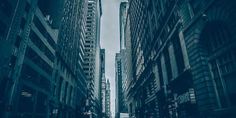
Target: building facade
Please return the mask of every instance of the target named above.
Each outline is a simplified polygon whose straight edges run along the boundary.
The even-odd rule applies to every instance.
[[[75,1],[53,0],[49,2],[44,0],[37,1],[23,0],[15,0],[11,1],[5,0],[1,2],[1,17],[0,22],[4,29],[1,29],[1,50],[3,48],[0,52],[5,57],[3,61],[1,59],[0,81],[1,87],[0,104],[1,108],[0,113],[1,118],[35,117],[54,118],[72,118],[81,115],[81,106],[84,106],[82,101],[86,96],[86,88],[85,77],[82,70],[83,58],[83,54],[84,48],[78,48],[83,46],[82,32],[82,24],[82,15],[85,10],[81,9],[84,4],[85,6],[85,1]],[[1,63],[4,62],[10,63],[6,65]],[[73,29],[75,25],[77,29]],[[77,8],[80,8],[79,13]],[[5,45],[8,48],[4,48]]]
[[[216,0],[206,1],[202,0],[176,0],[170,1],[152,0],[148,1],[142,0],[131,0],[129,3],[128,17],[126,23],[128,30],[126,28],[127,40],[131,39],[131,45],[132,77],[129,77],[128,91],[127,96],[130,116],[141,117],[160,117],[187,118],[192,117],[196,118],[203,117],[236,117],[234,112],[235,106],[232,101],[235,97],[232,77],[235,70],[235,54],[231,52],[235,47],[232,33],[236,30],[229,28],[236,22],[233,22],[234,14],[233,16],[235,2],[228,0],[224,1]],[[225,55],[224,51],[228,52]],[[229,64],[233,66],[226,65]]]
[[[127,15],[128,7],[128,2],[121,2],[120,5],[119,14],[119,18],[120,24],[119,22],[120,26],[120,49],[124,49],[125,47],[124,32],[126,19]]]
[[[49,11],[45,11],[40,5],[41,1],[26,1],[19,2],[21,1],[11,1],[16,3],[15,4],[7,3],[8,1],[3,2],[11,9],[6,8],[7,11],[11,12],[12,16],[11,22],[9,27],[9,31],[7,32],[5,41],[9,41],[14,42],[15,48],[8,50],[14,50],[14,55],[11,59],[12,63],[8,66],[13,67],[7,78],[11,80],[11,84],[7,83],[4,89],[7,90],[2,93],[8,93],[3,96],[5,105],[1,108],[4,108],[2,117],[10,118],[23,116],[26,117],[49,117],[51,106],[48,104],[51,98],[51,91],[52,93],[51,84],[51,80],[53,77],[53,72],[55,56],[55,53],[58,30],[52,28],[48,16],[50,13]]]
[[[58,113],[58,117],[64,118],[65,117],[72,117],[81,116],[85,110],[84,105],[85,107],[85,102],[87,95],[86,90],[87,92],[87,79],[83,70],[84,59],[85,55],[85,27],[87,11],[87,0],[81,0],[79,1],[75,0],[68,0],[64,2],[63,15],[61,22],[58,44],[58,52],[56,64],[57,64],[56,73],[55,71],[56,88],[55,93],[57,97],[57,102]]]
[[[90,102],[90,107],[91,107],[90,111],[94,117],[98,117],[101,109],[100,99],[101,97],[101,77],[102,79],[101,70],[100,51],[100,20],[102,13],[101,1],[99,0],[88,0],[87,12],[86,23],[85,42],[85,59],[84,68],[85,74],[87,78],[89,93],[88,98]]]
[[[120,49],[119,53],[116,54],[116,85],[117,83],[116,92],[116,112],[115,117],[119,118],[123,116],[120,114],[127,114],[128,111],[127,106],[127,100],[125,96],[126,92],[127,74],[127,64],[128,64],[126,56],[127,56],[127,51],[125,45],[126,47],[125,36],[125,25],[127,16],[128,6],[128,2],[126,1],[121,1],[119,11],[119,18],[120,24],[119,22],[120,28]]]
[[[111,118],[112,114],[111,113],[111,100],[110,102],[111,98],[110,100],[111,93],[110,86],[110,82],[108,78],[106,81],[106,85],[105,100],[105,112],[106,118]]]
[[[131,36],[130,25],[129,14],[127,14],[127,19],[125,25],[124,33],[125,45],[125,52],[126,50],[125,56],[126,62],[124,66],[125,66],[126,80],[124,84],[124,95],[126,99],[127,108],[128,108],[127,112],[128,112],[130,117],[132,117],[135,115],[133,114],[132,114],[131,110],[133,109],[132,106],[133,102],[134,102],[132,98],[129,93],[130,89],[132,88],[131,84],[133,77],[132,59],[132,55],[131,42]]]
[[[124,114],[128,112],[127,103],[126,95],[127,85],[126,87],[128,79],[127,76],[127,69],[128,61],[126,57],[127,55],[127,51],[126,49],[122,49],[120,50],[121,62],[121,76],[122,80],[121,84],[122,92],[122,99],[123,97],[122,104],[123,104],[122,113],[124,113]]]
[[[122,80],[121,75],[121,60],[120,53],[116,53],[115,62],[115,75],[116,91],[115,106],[115,117],[118,117],[120,109],[120,105],[119,105],[122,92],[121,93],[122,88],[121,84],[122,85],[121,81],[122,83],[121,78]]]
[[[26,24],[26,18],[20,16],[23,16],[23,14],[27,14],[27,18],[29,17],[33,17],[34,11],[29,9],[25,11],[26,3],[26,1],[22,1],[21,3],[17,0],[13,0],[15,1],[1,1],[1,5],[0,10],[1,13],[0,18],[1,16],[0,22],[1,26],[0,30],[0,52],[1,56],[0,65],[0,84],[1,88],[0,95],[0,104],[1,108],[0,113],[0,117],[11,117],[11,116],[16,110],[17,106],[12,106],[13,104],[13,97],[15,97],[15,91],[18,91],[19,87],[18,81],[19,75],[17,77],[13,77],[13,75],[17,75],[14,73],[20,73],[20,66],[23,62],[24,55],[26,50],[25,48],[27,44],[28,37],[29,33],[28,32],[26,36],[24,35],[20,36],[18,32],[25,32],[21,34],[26,34],[25,29],[24,31],[25,28],[30,29],[29,23]],[[35,7],[37,3],[32,3],[32,6]],[[17,86],[17,88],[16,88],[12,86]],[[17,70],[14,68],[18,68]],[[32,19],[31,21],[28,22],[32,22]],[[10,108],[12,109],[7,109]]]
[[[102,84],[101,88],[102,86],[101,91],[101,99],[102,113],[102,117],[104,118],[106,115],[106,108],[105,110],[106,106],[106,79],[104,74],[103,76],[102,80]]]
[[[180,41],[179,34],[180,23],[179,22],[180,17],[177,9],[180,3],[179,1],[138,1],[134,0],[130,2],[128,14],[130,25],[132,64],[133,72],[132,79],[129,85],[128,94],[128,99],[130,99],[129,108],[130,115],[133,115],[137,117],[198,117],[196,105],[195,92],[193,88],[192,76],[189,68],[188,62],[183,59],[185,59],[186,51]]]
[[[226,0],[226,1],[215,0],[207,1],[199,1],[194,0],[190,1],[182,1],[184,2],[180,10],[181,16],[186,16],[182,18],[182,28],[179,37],[185,41],[189,64],[191,68],[192,72],[193,79],[192,79],[196,95],[197,104],[201,117],[216,117],[221,118],[226,117],[232,118],[236,116],[236,114],[232,111],[235,111],[235,80],[232,78],[235,77],[235,39],[235,29],[233,28],[235,23],[235,15],[234,15],[236,3],[235,1]]]
[[[115,74],[116,90],[115,111],[116,114],[115,117],[118,118],[120,117],[120,113],[127,113],[127,110],[124,91],[124,84],[122,83],[126,82],[124,80],[124,76],[123,78],[124,73],[121,71],[123,71],[122,67],[123,67],[122,63],[123,65],[122,57],[124,53],[125,52],[121,51],[123,53],[116,53],[115,64]]]
[[[105,69],[105,49],[101,49],[100,53],[101,51],[101,72],[102,76],[101,81],[101,101],[102,115],[101,117],[104,118],[106,115],[105,109],[106,105],[106,84]]]

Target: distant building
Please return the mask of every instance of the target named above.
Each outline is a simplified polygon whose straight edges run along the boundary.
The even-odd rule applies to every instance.
[[[105,112],[106,118],[111,118],[112,117],[111,114],[111,100],[109,99],[111,99],[110,95],[111,97],[110,83],[109,79],[108,78],[106,82],[106,86],[105,101]]]
[[[105,49],[101,49],[100,53],[101,51],[101,76],[102,74],[101,83],[101,106],[102,110],[101,110],[102,112],[102,116],[100,117],[105,118],[106,114],[106,84],[105,69]]]
[[[105,110],[106,106],[106,79],[104,74],[103,76],[102,80],[102,84],[101,88],[102,86],[101,91],[101,99],[102,113],[102,117],[105,117],[106,115],[106,108]]]
[[[121,2],[120,5],[119,14],[119,18],[120,24],[119,22],[120,26],[120,49],[124,49],[125,47],[124,32],[126,20],[128,8],[128,2]]]
[[[116,107],[115,116],[116,118],[120,118],[120,113],[126,113],[128,112],[127,105],[126,97],[126,93],[127,71],[127,60],[128,58],[126,57],[127,55],[125,47],[126,44],[125,39],[125,25],[127,16],[128,6],[128,2],[124,1],[120,4],[119,16],[120,26],[120,52],[116,54],[115,63],[116,81]]]
[[[128,112],[127,101],[126,97],[127,91],[126,92],[127,88],[127,84],[128,80],[127,71],[128,67],[127,69],[128,65],[127,67],[128,64],[127,51],[126,49],[122,49],[120,50],[121,62],[121,70],[122,82],[122,86],[121,84],[122,88],[122,91],[123,103],[122,103],[124,107],[121,109],[123,109],[123,113],[127,113]]]
[[[126,113],[127,111],[125,100],[124,92],[123,87],[124,87],[123,84],[124,83],[122,75],[122,57],[121,53],[116,53],[115,64],[115,71],[116,77],[115,75],[116,89],[116,101],[115,106],[116,118],[120,118],[120,113]]]
[[[118,117],[120,109],[120,103],[121,99],[120,101],[121,97],[120,97],[122,94],[122,83],[121,78],[122,80],[121,69],[121,60],[120,53],[116,53],[115,62],[115,79],[116,87],[115,91],[116,90],[115,105],[115,116]]]
[[[117,86],[116,90],[118,98],[116,96],[117,102],[117,107],[116,116],[117,118],[121,117],[120,114],[120,113],[124,113],[124,114],[128,112],[127,105],[126,93],[127,85],[127,66],[128,62],[126,46],[125,35],[125,26],[127,17],[128,7],[128,2],[125,1],[120,3],[120,11],[119,15],[120,27],[120,49],[119,54],[116,55],[116,62],[117,60],[116,66],[117,66],[116,68],[118,72],[116,76],[116,81],[118,85],[115,86]],[[120,70],[120,74],[119,72]]]
[[[124,91],[126,92],[124,92],[126,100],[127,107],[128,109],[128,113],[131,113],[131,110],[134,109],[130,106],[132,106],[133,99],[129,99],[130,97],[130,96],[129,92],[132,87],[131,84],[133,83],[131,83],[133,79],[133,72],[132,57],[131,36],[130,25],[129,14],[127,14],[127,19],[125,25],[124,33],[125,45],[125,58],[126,60],[124,66],[126,75],[126,79],[124,83]],[[134,116],[134,114],[129,114],[130,117]]]

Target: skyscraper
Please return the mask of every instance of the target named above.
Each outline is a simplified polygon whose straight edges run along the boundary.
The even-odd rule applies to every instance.
[[[127,15],[128,7],[128,2],[121,2],[120,5],[119,14],[119,18],[120,24],[119,22],[120,26],[120,49],[124,49],[125,47],[124,32]]]
[[[121,58],[119,53],[116,53],[115,62],[115,77],[116,87],[116,91],[115,106],[115,116],[118,117],[120,109],[120,101],[121,97],[120,97],[122,93],[122,86],[121,88],[122,83],[121,78],[122,80],[121,75]]]
[[[189,117],[197,115],[195,96],[193,88],[193,84],[191,81],[192,76],[188,69],[189,69],[187,62],[183,64],[185,52],[183,51],[184,45],[180,45],[180,40],[178,37],[178,31],[180,26],[179,21],[178,9],[179,1],[155,1],[157,0],[146,1],[132,0],[129,5],[128,16],[128,20],[126,25],[130,25],[130,30],[126,30],[128,35],[129,33],[131,38],[132,72],[132,78],[129,83],[128,92],[129,109],[130,115],[133,115],[137,117],[175,117],[177,113],[177,109],[179,110],[179,115],[184,115],[180,113],[186,113],[184,117]],[[181,97],[185,95],[192,95],[187,101],[183,101]],[[180,108],[176,108],[176,99],[181,99],[181,103],[178,104]],[[190,109],[181,109],[184,106],[188,106]],[[184,82],[188,84],[183,84]]]
[[[105,112],[106,118],[111,118],[111,103],[110,99],[111,93],[110,86],[110,82],[108,78],[106,81],[106,85],[105,100]]]
[[[122,54],[120,53],[116,53],[115,62],[115,77],[116,87],[116,91],[115,108],[116,118],[120,118],[120,113],[127,113],[127,109],[125,101],[124,90],[124,85],[123,87],[124,80],[123,82],[124,77],[122,76],[123,72],[122,67],[123,66],[122,63]]]
[[[105,55],[105,49],[101,49],[100,52],[101,57],[100,55],[101,60],[100,58],[101,64],[101,74],[105,74],[105,69],[106,71],[105,66],[105,57],[106,53]]]
[[[26,39],[28,42],[28,37],[29,33],[30,32],[26,33],[24,29],[26,28],[29,29],[29,25],[28,21],[27,24],[25,19],[29,17],[33,17],[34,11],[28,7],[25,7],[30,5],[26,5],[26,1],[23,1],[19,2],[19,0],[16,0],[12,1],[1,1],[0,10],[1,13],[0,18],[0,26],[1,24],[0,33],[0,53],[1,57],[0,62],[0,111],[0,117],[2,117],[6,118],[16,112],[16,107],[18,106],[13,105],[13,101],[15,101],[13,98],[16,96],[15,91],[18,91],[18,85],[19,87],[18,81],[19,75],[17,76],[12,76],[17,74],[14,73],[20,73],[22,61],[24,57],[27,44]],[[31,5],[35,8],[36,4],[34,1]],[[27,17],[25,18],[21,17],[24,14],[28,14]],[[28,34],[26,35],[19,35],[20,30],[22,34]],[[22,59],[19,61],[20,57]],[[19,69],[14,69],[17,67]],[[12,109],[8,109],[6,108],[11,108]]]
[[[101,77],[102,75],[101,80],[101,87],[100,91],[101,89],[100,93],[101,91],[100,95],[101,93],[101,99],[100,97],[101,101],[100,102],[102,110],[102,116],[100,117],[104,118],[106,115],[105,109],[106,101],[106,84],[105,69],[105,49],[101,49],[100,53],[101,51]]]
[[[106,117],[106,79],[104,74],[102,78],[101,89],[101,102],[102,114],[102,118]]]
[[[66,0],[64,4],[62,18],[60,28],[58,43],[57,58],[56,62],[55,75],[55,90],[54,94],[56,95],[56,108],[55,112],[58,110],[56,117],[64,118],[65,117],[70,117],[81,116],[83,109],[85,105],[86,93],[87,89],[86,77],[83,68],[85,53],[84,55],[85,49],[85,30],[86,12],[87,0]]]
[[[2,17],[5,24],[7,18],[9,21],[9,25],[3,24],[4,29],[2,37],[3,44],[7,46],[6,51],[3,55],[6,56],[10,56],[9,61],[8,67],[6,67],[6,71],[1,78],[1,92],[1,108],[2,108],[0,116],[4,118],[15,117],[47,117],[51,114],[52,104],[50,104],[53,94],[51,85],[54,74],[54,64],[56,57],[56,47],[58,32],[58,28],[55,24],[53,28],[54,20],[56,21],[56,17],[52,17],[52,10],[47,7],[51,5],[42,7],[41,4],[46,1],[32,1],[24,0],[22,1],[16,0],[12,1],[5,1],[1,2],[1,10],[5,13],[6,17]],[[4,61],[8,63],[8,60],[4,60]],[[3,51],[0,51],[2,56]],[[9,50],[11,54],[8,53]],[[2,76],[2,72],[0,75]],[[9,71],[7,70],[12,69]]]
[[[115,61],[117,61],[119,60],[120,65],[118,65],[118,67],[120,66],[120,69],[115,68],[119,71],[121,71],[120,76],[119,73],[115,73],[119,76],[117,80],[116,79],[117,84],[118,84],[116,89],[119,94],[119,98],[117,98],[117,109],[120,111],[117,111],[116,116],[118,118],[123,116],[120,116],[120,113],[126,113],[128,112],[127,108],[126,93],[127,74],[127,59],[129,59],[125,56],[127,56],[127,51],[125,45],[126,47],[125,34],[125,25],[127,16],[128,6],[128,2],[123,1],[123,2],[120,3],[119,15],[120,27],[120,44],[119,59]]]
[[[225,0],[227,1],[213,0],[208,1],[200,0],[178,0],[170,1],[152,0],[148,1],[142,0],[131,0],[129,4],[127,27],[130,26],[130,30],[126,30],[126,34],[130,34],[131,44],[132,75],[128,89],[129,109],[130,114],[136,117],[178,117],[182,118],[197,117],[213,117],[222,118],[226,116],[231,118],[235,117],[235,96],[235,83],[232,78],[235,74],[235,66],[235,52],[231,52],[235,49],[235,40],[232,40],[236,30],[232,27],[235,23],[234,7],[236,6],[235,1]]]
[[[126,100],[126,102],[128,110],[127,110],[129,114],[130,117],[132,117],[135,115],[130,112],[134,109],[132,108],[133,100],[134,99],[130,99],[132,94],[129,93],[131,92],[129,92],[132,87],[133,73],[132,56],[131,38],[130,24],[129,15],[130,14],[127,14],[127,18],[126,20],[124,32],[125,46],[125,53],[126,51],[125,56],[126,62],[124,66],[126,73],[125,71],[126,75],[126,78],[124,86],[124,91],[126,92],[124,92]]]
[[[86,21],[85,50],[85,59],[84,68],[85,74],[87,78],[89,93],[88,99],[89,99],[91,106],[90,112],[91,111],[93,115],[97,116],[99,112],[97,111],[101,110],[100,103],[101,78],[102,76],[101,77],[100,52],[100,20],[102,13],[101,1],[99,0],[88,0],[87,13]]]

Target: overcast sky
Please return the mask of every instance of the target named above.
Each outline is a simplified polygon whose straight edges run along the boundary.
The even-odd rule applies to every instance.
[[[101,20],[101,47],[104,48],[105,48],[106,58],[106,77],[110,80],[111,84],[111,108],[112,114],[114,117],[115,111],[115,53],[119,52],[119,10],[120,0],[101,0],[102,2],[102,8],[103,12]]]
[[[119,9],[120,1],[118,0],[101,0],[102,2],[102,10],[103,12],[101,20],[101,47],[104,48],[105,48],[106,54],[106,77],[110,80],[111,84],[111,110],[113,117],[115,114],[115,53],[119,52],[119,41],[120,37],[119,30]]]

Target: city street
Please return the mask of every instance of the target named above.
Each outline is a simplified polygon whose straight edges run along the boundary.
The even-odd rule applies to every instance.
[[[231,0],[0,0],[0,118],[236,118],[236,0]]]

